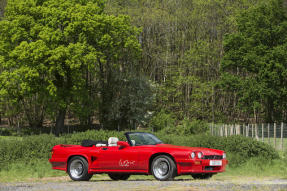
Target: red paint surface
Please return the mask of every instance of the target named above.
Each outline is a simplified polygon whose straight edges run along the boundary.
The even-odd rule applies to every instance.
[[[53,169],[63,170],[66,171],[69,158],[73,156],[82,156],[87,159],[89,166],[89,172],[94,174],[99,173],[120,172],[134,174],[150,174],[150,161],[154,155],[163,154],[171,156],[176,163],[178,175],[184,174],[205,173],[217,173],[225,171],[225,167],[228,162],[226,159],[222,159],[222,166],[214,167],[213,170],[206,170],[205,167],[209,165],[209,159],[197,159],[199,158],[192,159],[190,155],[193,152],[201,152],[205,155],[223,155],[224,151],[205,148],[176,146],[167,144],[157,144],[159,145],[131,146],[123,148],[120,146],[108,146],[98,147],[94,146],[90,147],[84,147],[77,145],[57,145],[53,147],[52,157],[49,159]]]

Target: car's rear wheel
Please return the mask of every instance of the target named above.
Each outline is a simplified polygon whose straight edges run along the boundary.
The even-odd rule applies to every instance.
[[[113,180],[126,180],[131,176],[128,174],[108,174],[109,177]]]
[[[164,155],[159,155],[153,159],[151,166],[151,170],[153,175],[156,179],[161,181],[172,180],[176,175],[176,165],[174,161],[168,156]]]
[[[192,174],[191,176],[195,179],[209,179],[214,175],[209,173],[208,173],[206,174]]]
[[[93,175],[88,173],[88,163],[85,158],[79,156],[75,156],[70,159],[68,163],[68,169],[67,171],[71,179],[75,181],[86,181],[90,180]]]

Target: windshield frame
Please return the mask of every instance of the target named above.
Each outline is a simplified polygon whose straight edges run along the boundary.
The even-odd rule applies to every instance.
[[[143,132],[126,132],[125,135],[130,146],[139,146],[152,145],[163,144],[163,143],[158,137],[151,133]],[[155,138],[159,140],[160,141],[154,144],[150,144],[138,145],[132,145],[132,143],[130,137],[131,134],[148,134],[154,136]]]

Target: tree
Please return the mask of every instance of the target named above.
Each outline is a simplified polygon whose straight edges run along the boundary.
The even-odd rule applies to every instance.
[[[281,0],[271,0],[273,1],[263,2],[242,12],[237,18],[237,31],[226,36],[224,40],[224,46],[225,54],[222,63],[222,84],[225,89],[237,93],[238,108],[250,114],[253,114],[256,122],[262,112],[265,114],[264,118],[269,122],[287,119],[286,113],[287,99],[287,53],[286,55],[287,47],[287,17]]]
[[[4,16],[4,12],[7,1],[5,0],[1,0],[0,3],[0,21],[2,16],[3,17]]]
[[[104,0],[44,0],[40,1],[32,0],[14,0],[8,2],[5,19],[0,22],[0,64],[2,71],[0,75],[0,96],[10,103],[17,104],[21,103],[21,109],[23,109],[28,120],[32,125],[34,119],[29,118],[29,114],[35,115],[41,112],[41,116],[36,126],[40,126],[46,111],[52,116],[56,116],[56,134],[59,135],[63,129],[66,112],[69,107],[79,104],[79,100],[83,100],[82,96],[91,95],[95,96],[97,92],[91,92],[93,89],[88,86],[95,86],[96,83],[100,82],[100,105],[107,104],[105,100],[109,96],[106,94],[113,69],[120,68],[133,63],[134,59],[140,50],[136,35],[139,31],[130,24],[128,16],[114,16],[103,14],[104,4]],[[84,77],[87,73],[95,78],[87,84],[88,78]],[[126,56],[130,53],[130,57]]]

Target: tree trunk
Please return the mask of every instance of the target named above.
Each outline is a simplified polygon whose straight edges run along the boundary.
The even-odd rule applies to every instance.
[[[0,21],[2,16],[3,18],[4,14],[4,13],[7,1],[5,0],[1,0],[0,3]]]
[[[58,136],[62,133],[63,133],[64,126],[64,122],[66,113],[66,109],[60,109],[56,120],[55,131],[55,135]]]

